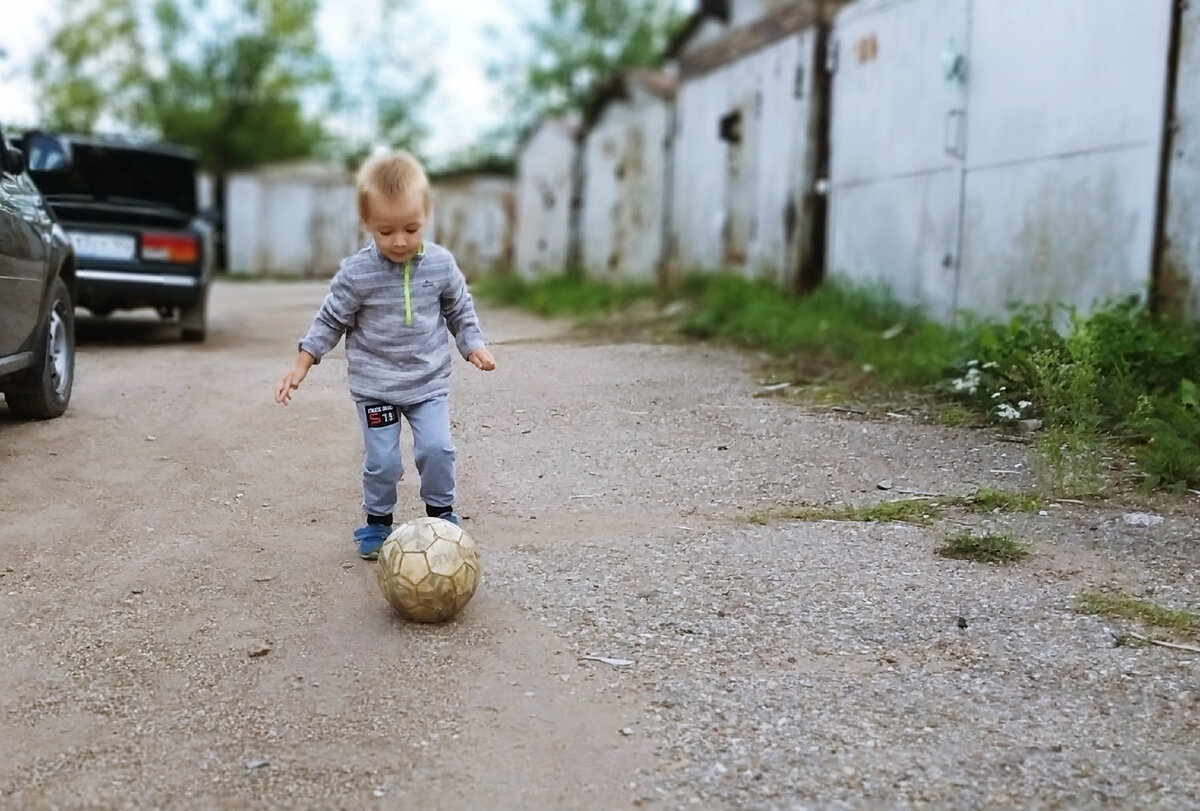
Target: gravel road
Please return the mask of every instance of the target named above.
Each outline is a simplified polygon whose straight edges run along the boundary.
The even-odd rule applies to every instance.
[[[936,427],[908,417],[806,410],[761,394],[758,358],[729,349],[578,335],[566,324],[484,307],[480,313],[500,368],[488,375],[458,363],[451,402],[460,462],[460,512],[482,551],[483,581],[474,601],[450,624],[410,625],[393,616],[348,535],[358,522],[360,443],[339,350],[313,372],[287,409],[270,396],[325,289],[309,284],[217,284],[208,344],[180,345],[170,330],[123,320],[84,326],[74,403],[64,419],[20,424],[0,409],[0,808],[775,809],[1200,808],[1200,653],[1113,643],[1137,623],[1078,613],[1077,595],[1105,588],[1172,608],[1200,611],[1198,500],[1083,505],[1049,500],[1029,515],[956,514],[927,525],[749,520],[782,506],[877,502],[905,491],[967,496],[981,486],[1016,491],[1034,487],[1026,447],[989,431]],[[965,526],[1008,531],[1033,545],[1029,560],[1005,567],[938,558],[940,540]],[[401,511],[420,514],[415,475],[401,483]],[[1163,517],[1157,526],[1130,526],[1122,516],[1137,509]]]

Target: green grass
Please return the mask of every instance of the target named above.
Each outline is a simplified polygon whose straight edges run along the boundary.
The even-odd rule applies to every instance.
[[[1082,613],[1139,621],[1152,628],[1180,634],[1194,635],[1200,631],[1200,616],[1190,611],[1169,609],[1150,601],[1140,600],[1126,595],[1089,591],[1079,595],[1076,609]]]
[[[1013,563],[1025,559],[1029,554],[1028,546],[1015,540],[1011,535],[1003,533],[993,533],[977,534],[969,532],[961,532],[950,536],[938,550],[938,554],[944,557],[988,563]]]
[[[980,423],[980,418],[977,412],[966,408],[956,403],[948,403],[937,408],[934,419],[938,424],[947,427],[957,427],[972,426]]]
[[[981,512],[991,512],[998,511],[1003,513],[1016,512],[1035,512],[1041,503],[1039,497],[1033,494],[1025,493],[1011,493],[988,488],[982,488],[965,502],[974,510]]]
[[[568,316],[584,318],[616,312],[634,302],[653,297],[654,291],[650,285],[628,285],[618,287],[572,275],[546,276],[534,281],[526,281],[514,275],[487,277],[472,284],[472,293],[482,300],[502,305],[518,307],[545,316]]]
[[[968,497],[922,497],[876,502],[872,504],[823,506],[800,505],[750,513],[745,520],[759,524],[790,520],[811,522],[827,520],[873,523],[900,522],[927,524],[955,509],[964,509],[974,512],[996,512],[1007,513],[1035,511],[1039,505],[1038,497],[1031,494],[1011,493],[985,488]]]
[[[752,513],[745,520],[760,524],[789,520],[810,521],[834,520],[860,522],[892,522],[899,521],[922,524],[928,523],[936,511],[931,501],[923,498],[881,502],[867,505],[841,505],[830,507],[796,506]]]
[[[691,304],[690,312],[680,325],[685,334],[703,338],[718,338],[781,355],[804,351],[829,353],[861,369],[866,367],[886,381],[920,385],[936,382],[956,360],[955,338],[949,329],[923,319],[914,309],[904,307],[882,291],[827,284],[805,297],[785,295],[771,283],[713,274],[687,277],[677,292]]]

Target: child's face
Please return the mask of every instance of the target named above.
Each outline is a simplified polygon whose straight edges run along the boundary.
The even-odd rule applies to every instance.
[[[412,194],[393,199],[372,195],[369,199],[363,225],[371,234],[379,251],[390,260],[399,264],[407,262],[420,248],[427,219],[425,198],[420,194]]]

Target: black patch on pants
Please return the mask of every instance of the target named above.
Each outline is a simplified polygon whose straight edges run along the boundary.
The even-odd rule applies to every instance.
[[[370,404],[365,406],[366,421],[368,428],[380,428],[396,424],[398,420],[398,416],[396,406],[389,404],[379,403],[377,404]]]

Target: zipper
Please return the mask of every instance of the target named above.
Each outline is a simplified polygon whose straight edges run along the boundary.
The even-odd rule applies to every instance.
[[[411,280],[412,258],[405,262],[403,270],[404,278],[405,318],[405,324],[410,327],[413,323],[411,289]]]

